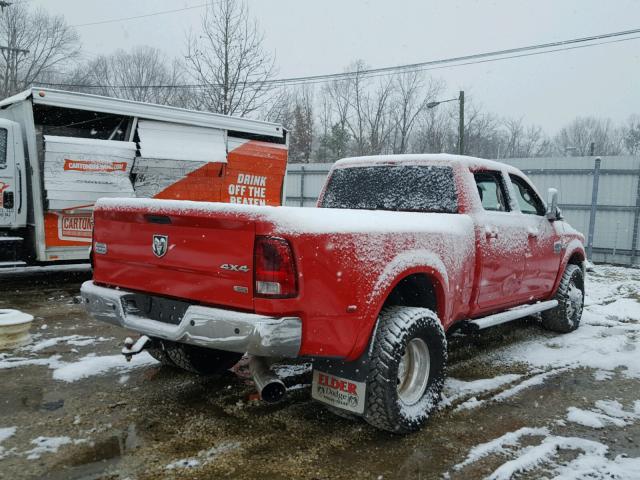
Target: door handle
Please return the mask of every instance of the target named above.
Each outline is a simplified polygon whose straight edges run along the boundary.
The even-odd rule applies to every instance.
[[[498,231],[495,227],[491,226],[487,226],[486,228],[485,226],[485,234],[488,240],[489,239],[494,239],[498,238]]]
[[[536,228],[531,228],[531,227],[527,229],[528,237],[533,238],[537,238],[539,235],[539,230]]]

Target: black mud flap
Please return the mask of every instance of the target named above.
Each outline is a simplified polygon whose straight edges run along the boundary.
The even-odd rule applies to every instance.
[[[338,409],[357,415],[364,415],[366,400],[366,383],[369,370],[369,353],[368,349],[358,360],[351,362],[335,359],[314,359],[313,364],[312,399]]]

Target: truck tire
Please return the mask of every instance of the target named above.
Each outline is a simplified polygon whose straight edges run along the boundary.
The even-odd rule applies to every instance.
[[[584,304],[584,279],[582,270],[579,266],[572,264],[568,264],[564,272],[557,291],[555,298],[559,303],[557,307],[542,313],[542,323],[543,327],[549,330],[560,333],[568,333],[577,329],[579,326]]]
[[[423,308],[395,306],[383,309],[378,320],[370,362],[370,370],[367,380],[367,393],[364,416],[365,420],[372,426],[395,433],[407,433],[418,429],[424,424],[439,403],[446,374],[447,354],[446,336],[437,315],[433,311]]]
[[[172,361],[167,352],[164,343],[160,340],[152,337],[152,342],[150,347],[146,348],[146,351],[163,366],[177,368],[177,365]]]
[[[209,375],[220,374],[234,366],[241,359],[242,354],[231,352],[172,342],[167,342],[165,345],[167,354],[173,363],[180,368],[189,372],[204,375]]]

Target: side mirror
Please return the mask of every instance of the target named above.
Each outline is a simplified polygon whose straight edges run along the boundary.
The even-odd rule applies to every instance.
[[[558,190],[554,188],[549,188],[547,196],[547,209],[546,216],[549,221],[554,221],[560,219],[561,217],[560,211],[558,207]]]

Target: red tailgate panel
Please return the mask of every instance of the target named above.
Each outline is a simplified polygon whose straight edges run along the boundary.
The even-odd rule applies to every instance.
[[[184,215],[177,216],[156,214],[149,216],[141,212],[117,210],[113,211],[97,211],[95,217],[95,241],[108,245],[106,255],[94,254],[94,280],[99,283],[203,303],[253,311],[252,269],[255,228],[253,221],[222,214]],[[165,254],[159,258],[152,250],[154,235],[167,236],[168,240]]]

